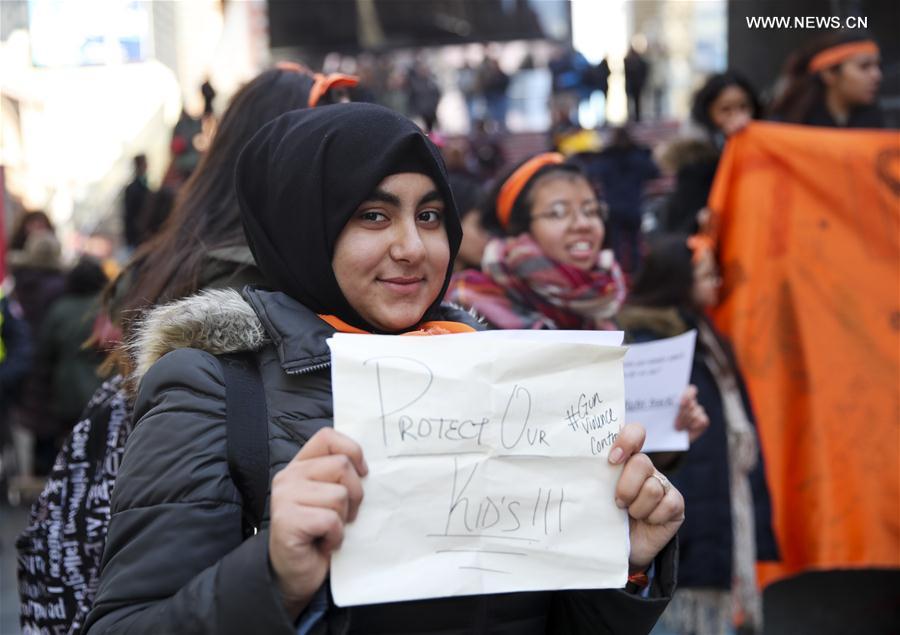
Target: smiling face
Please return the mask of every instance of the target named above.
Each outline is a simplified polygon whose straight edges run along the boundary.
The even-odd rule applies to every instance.
[[[418,173],[401,173],[386,177],[359,207],[338,236],[332,262],[334,273],[341,291],[351,306],[366,322],[384,332],[397,332],[415,326],[440,293],[449,267],[450,251],[444,220],[445,204],[432,179]]]
[[[589,183],[581,176],[559,173],[551,173],[539,178],[532,188],[530,195],[531,236],[546,255],[555,261],[588,271],[596,267],[604,236],[604,227],[601,214],[601,205]]]

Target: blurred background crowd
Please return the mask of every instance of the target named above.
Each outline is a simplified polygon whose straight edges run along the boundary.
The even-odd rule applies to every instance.
[[[467,235],[457,265],[477,269],[490,234],[481,219],[488,193],[513,166],[538,153],[555,150],[580,166],[605,204],[606,247],[612,249],[629,285],[635,280],[653,240],[666,235],[694,234],[708,226],[707,202],[726,139],[755,119],[840,128],[900,128],[900,4],[886,0],[799,0],[787,6],[771,1],[591,0],[185,0],[181,2],[5,0],[0,4],[0,177],[4,336],[13,323],[26,325],[32,365],[26,377],[0,396],[0,498],[15,505],[36,497],[62,444],[107,372],[103,357],[120,336],[99,303],[103,290],[134,253],[159,233],[211,142],[232,95],[263,70],[299,64],[315,72],[356,76],[330,98],[380,103],[417,121],[443,152]],[[865,38],[877,41],[881,57],[830,81],[811,82],[807,68],[811,58],[826,48]],[[834,16],[864,19],[865,30],[750,28],[747,18],[779,15]],[[16,348],[10,342],[2,352],[3,372],[12,374]]]

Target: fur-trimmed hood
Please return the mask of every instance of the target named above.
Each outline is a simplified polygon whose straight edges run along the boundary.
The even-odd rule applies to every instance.
[[[648,330],[662,337],[674,337],[687,331],[689,327],[676,307],[651,307],[630,305],[626,304],[620,311],[616,318],[618,325],[626,331]]]
[[[127,345],[128,352],[135,361],[135,369],[131,379],[135,386],[154,363],[167,353],[178,348],[197,348],[216,355],[221,354],[260,349],[269,339],[259,318],[249,303],[234,289],[209,290],[156,307],[145,315],[135,332],[135,336]]]
[[[335,330],[304,306],[282,293],[246,287],[243,293],[233,289],[209,290],[151,309],[141,321],[127,347],[135,369],[128,383],[135,388],[152,365],[170,351],[180,348],[195,348],[216,355],[246,351],[257,351],[270,342],[274,345],[283,369],[290,373],[330,361],[330,352],[325,341]],[[443,319],[462,322],[484,329],[483,321],[475,314],[453,305],[443,305],[440,310]]]

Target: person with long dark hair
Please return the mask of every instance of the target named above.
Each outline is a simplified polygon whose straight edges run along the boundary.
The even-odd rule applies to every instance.
[[[791,55],[786,62],[783,74],[785,86],[771,106],[770,117],[778,121],[818,126],[855,128],[880,128],[884,126],[882,114],[876,103],[882,77],[879,47],[869,36],[858,32],[837,32],[824,35]]]
[[[120,322],[126,341],[130,340],[136,320],[155,304],[187,296],[203,288],[236,288],[262,280],[244,238],[234,187],[234,170],[241,147],[265,124],[285,112],[327,104],[342,99],[343,89],[356,83],[355,77],[316,74],[297,64],[284,63],[261,73],[236,93],[218,125],[208,150],[179,194],[173,211],[159,234],[141,245],[115,284],[107,288],[103,317],[112,314],[111,318],[96,321],[92,343],[103,348],[118,345],[114,326]],[[91,491],[108,492],[115,486],[117,469],[132,430],[133,396],[126,388],[135,363],[127,348],[121,346],[107,362],[118,372],[98,390],[55,461],[49,482],[57,488],[46,488],[31,511],[30,523],[17,542],[22,560],[34,555],[50,563],[42,576],[20,568],[23,593],[28,593],[21,615],[22,630],[78,632],[90,608],[99,574],[101,551],[97,547],[98,534],[102,543],[110,517],[109,500],[100,495],[81,500],[74,496],[76,480],[81,488],[88,473]],[[78,566],[61,563],[70,553],[47,553],[47,543],[71,541]],[[60,509],[70,520],[63,526],[50,520]],[[85,438],[90,451],[86,457],[82,449]]]
[[[629,564],[634,574],[655,566],[646,599],[634,588],[475,595],[345,607],[334,606],[327,585],[332,553],[340,547],[346,525],[354,522],[368,482],[363,450],[355,441],[333,429],[334,407],[327,340],[337,332],[447,336],[475,330],[479,324],[465,311],[441,304],[463,233],[439,152],[423,132],[403,116],[373,104],[351,103],[287,113],[261,129],[243,149],[236,168],[236,185],[247,241],[267,286],[200,294],[153,310],[141,330],[141,380],[135,411],[138,420],[123,461],[113,498],[113,513],[97,597],[84,633],[262,633],[292,635],[312,632],[457,634],[483,632],[534,635],[549,633],[648,633],[671,591],[672,540],[684,514],[679,493],[652,470],[649,459],[638,452],[644,436],[639,426],[625,425],[613,445],[611,460],[623,466],[615,493],[630,520]],[[262,466],[271,491],[259,531],[241,540],[242,497],[229,475],[224,371],[212,355],[228,350],[252,351],[270,417],[265,421],[268,458]]]
[[[681,232],[694,234],[705,220],[707,213],[705,209],[721,152],[728,137],[740,130],[752,120],[762,116],[762,109],[754,88],[743,75],[732,69],[709,77],[694,95],[691,111],[691,119],[704,131],[700,139],[680,139],[669,145],[662,154],[661,163],[676,175],[676,186],[665,205],[660,224],[665,232]]]
[[[660,635],[718,635],[735,631],[734,615],[741,614],[745,633],[761,627],[761,603],[754,570],[756,560],[777,560],[777,549],[771,523],[770,501],[749,396],[731,348],[704,313],[717,303],[720,280],[710,243],[701,237],[676,234],[659,238],[650,248],[630,295],[618,318],[630,341],[641,342],[672,337],[696,328],[697,338],[690,380],[698,388],[697,398],[710,417],[709,430],[695,441],[668,476],[684,493],[690,512],[679,536],[679,590],[654,632]]]
[[[121,317],[124,340],[129,338],[132,323],[147,307],[191,294],[202,288],[235,287],[258,281],[258,274],[244,237],[234,191],[234,169],[239,151],[255,132],[266,123],[286,111],[329,104],[341,98],[342,89],[356,84],[352,76],[314,74],[301,65],[283,62],[276,68],[263,72],[236,93],[219,123],[211,144],[194,173],[179,193],[174,208],[159,233],[138,249],[120,276],[120,285],[113,289],[112,308]],[[129,371],[128,359],[122,357],[124,375]]]

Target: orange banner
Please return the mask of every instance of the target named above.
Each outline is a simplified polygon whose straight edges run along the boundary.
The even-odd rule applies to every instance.
[[[896,131],[851,131],[757,122],[728,141],[709,200],[724,279],[722,303],[715,314],[717,324],[732,339],[749,386],[757,418],[773,502],[774,523],[783,561],[759,565],[762,585],[805,570],[867,567],[900,568],[900,134]]]

